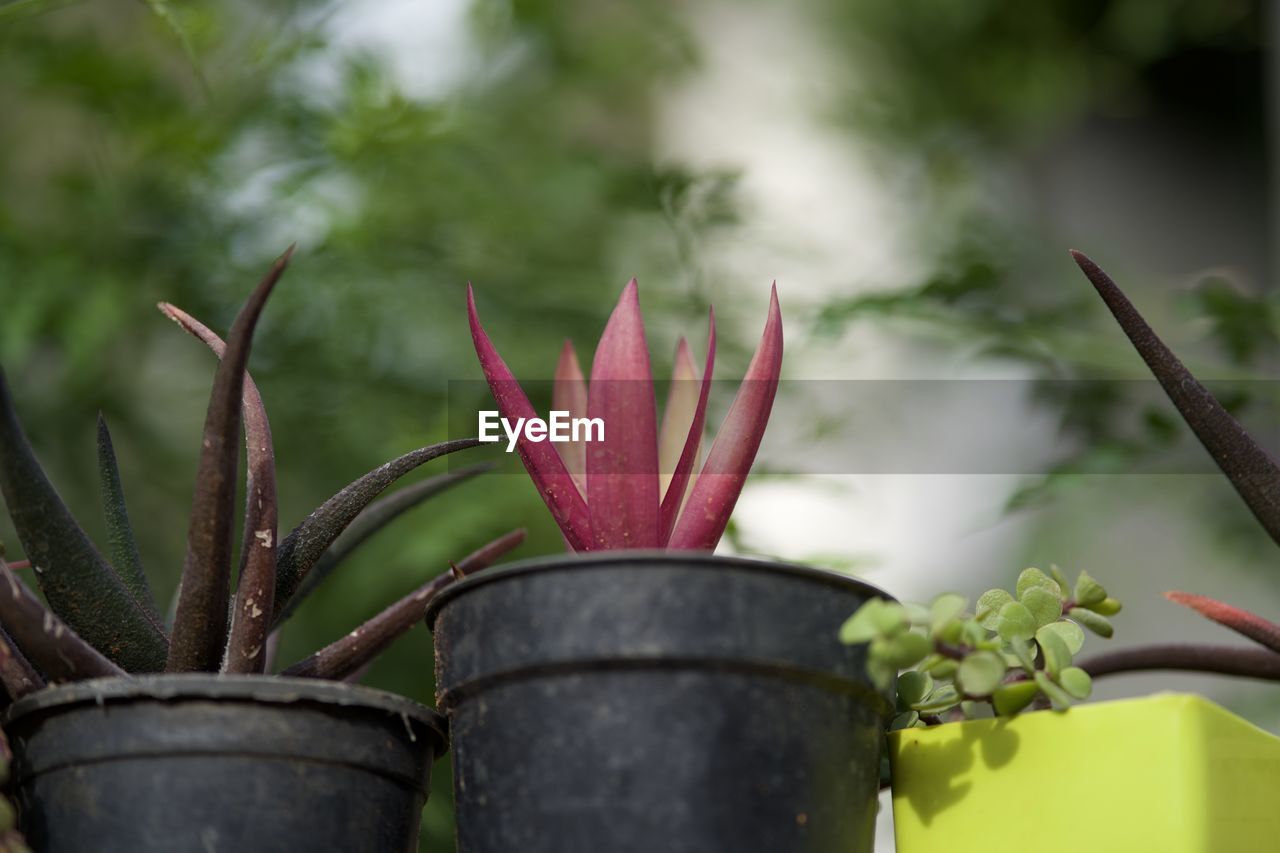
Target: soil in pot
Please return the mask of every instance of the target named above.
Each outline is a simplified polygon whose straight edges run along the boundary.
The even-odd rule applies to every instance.
[[[892,708],[865,676],[865,648],[840,645],[838,627],[867,598],[884,594],[848,577],[816,569],[693,553],[618,552],[531,562],[479,575],[452,587],[435,601],[427,617],[436,635],[438,698],[450,717],[460,853],[713,853],[863,853],[872,847],[883,720]]]
[[[164,675],[89,681],[50,688],[20,700],[9,709],[4,724],[14,751],[12,782],[21,825],[32,847],[41,853],[215,851],[261,853],[305,850],[416,851],[421,810],[427,798],[430,766],[447,745],[443,718],[415,702],[379,691],[324,681],[244,676]]]

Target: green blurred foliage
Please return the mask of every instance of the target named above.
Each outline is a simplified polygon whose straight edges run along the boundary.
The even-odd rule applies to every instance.
[[[355,476],[405,450],[445,437],[448,380],[480,378],[464,322],[464,283],[473,281],[487,329],[520,377],[549,379],[563,337],[573,336],[584,363],[623,282],[640,278],[657,366],[679,331],[700,332],[706,293],[698,247],[739,218],[733,172],[694,169],[653,155],[660,99],[699,67],[700,47],[688,22],[697,4],[611,0],[477,0],[470,8],[468,61],[459,77],[429,96],[404,92],[385,57],[335,38],[340,14],[365,4],[55,0],[0,0],[0,354],[33,443],[62,493],[100,544],[106,532],[97,506],[92,424],[99,409],[111,424],[145,564],[161,597],[170,594],[179,572],[212,357],[154,311],[155,301],[172,301],[221,331],[271,259],[296,240],[300,250],[262,321],[251,365],[272,417],[281,479],[281,524],[286,528]],[[1043,222],[1011,191],[1006,168],[1048,136],[1091,114],[1133,115],[1164,99],[1194,100],[1203,88],[1235,94],[1194,102],[1195,114],[1242,137],[1262,136],[1248,106],[1261,37],[1261,3],[1212,0],[1016,3],[824,0],[804,7],[835,56],[833,126],[884,158],[914,163],[900,191],[920,214],[912,227],[927,273],[906,289],[832,299],[811,327],[788,335],[800,346],[848,334],[865,321],[900,329],[922,342],[961,343],[967,352],[1030,364],[1046,378],[1140,373],[1135,358],[1072,269],[1048,278]],[[560,537],[524,476],[502,476],[467,485],[411,514],[361,550],[288,625],[282,664],[330,641],[477,545],[517,524],[532,528],[522,556],[561,550]],[[1173,444],[1186,432],[1161,408],[1135,410],[1124,396],[1085,383],[1070,396],[1045,399],[1081,439],[1082,455],[1014,498],[1013,507],[1056,498],[1079,470],[1119,470]],[[1274,300],[1210,281],[1181,303],[1186,312],[1211,318],[1210,334],[1194,357],[1256,375],[1273,353],[1278,329]],[[430,638],[417,629],[372,668],[366,683],[431,700]],[[449,779],[442,763],[424,820],[424,850],[449,847]],[[751,345],[721,324],[726,365]],[[1213,87],[1184,85],[1207,66]]]
[[[731,221],[731,178],[654,164],[650,155],[654,90],[692,66],[694,49],[669,4],[485,2],[471,10],[474,68],[438,98],[405,95],[382,58],[365,49],[334,50],[328,22],[340,10],[315,3],[85,3],[0,5],[0,104],[6,151],[0,165],[0,354],[33,443],[58,487],[93,536],[106,542],[95,496],[92,424],[100,409],[112,427],[145,564],[161,597],[170,595],[181,566],[198,440],[214,360],[154,311],[156,301],[172,301],[221,331],[272,258],[296,240],[300,250],[261,323],[251,365],[272,418],[280,471],[281,521],[286,529],[345,483],[400,452],[444,437],[448,380],[479,378],[465,324],[464,284],[471,280],[491,334],[522,375],[549,378],[563,336],[573,335],[589,348],[628,275],[655,285],[646,301],[652,317],[697,301],[680,256],[680,240]],[[525,477],[503,476],[466,486],[406,518],[359,552],[290,623],[279,659],[284,664],[338,636],[491,537],[516,525],[532,528],[523,555],[562,550],[562,542]],[[418,628],[374,667],[365,682],[431,701],[430,637]],[[425,820],[424,848],[448,847],[450,783],[442,764]]]

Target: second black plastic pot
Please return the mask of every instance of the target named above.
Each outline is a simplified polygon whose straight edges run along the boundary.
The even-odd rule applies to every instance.
[[[11,706],[4,722],[14,753],[12,782],[21,827],[37,853],[172,853],[179,850],[248,853],[325,850],[385,852],[416,850],[421,811],[427,796],[430,765],[446,748],[444,720],[419,704],[389,693],[324,681],[254,676],[167,675],[94,680],[45,689]]]
[[[459,853],[865,853],[873,843],[883,723],[892,706],[865,676],[865,647],[844,647],[837,639],[839,626],[863,601],[883,593],[848,577],[809,568],[691,553],[618,552],[531,562],[486,573],[453,586],[434,601],[427,618],[436,636],[438,701],[450,716]]]

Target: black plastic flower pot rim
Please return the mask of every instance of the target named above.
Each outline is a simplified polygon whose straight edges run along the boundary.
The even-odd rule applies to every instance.
[[[854,590],[866,598],[896,599],[870,583],[827,569],[751,557],[721,556],[699,551],[618,550],[592,553],[572,553],[535,558],[478,573],[447,587],[430,602],[425,616],[427,627],[434,632],[439,614],[453,602],[481,588],[514,581],[533,575],[602,571],[644,564],[715,573],[740,572],[790,576],[830,587],[846,594]],[[878,716],[887,721],[895,712],[888,694],[873,689],[863,674],[834,675],[827,667],[805,667],[792,660],[771,659],[755,655],[723,655],[701,656],[681,651],[654,651],[653,655],[638,654],[633,650],[621,655],[600,648],[593,652],[553,661],[544,660],[532,665],[520,665],[508,671],[490,673],[451,686],[437,696],[441,711],[448,712],[455,704],[503,680],[549,675],[559,671],[577,671],[662,668],[675,670],[692,668],[713,669],[782,678],[853,695],[871,703]],[[444,686],[437,672],[438,689]]]
[[[429,795],[431,764],[447,749],[447,727],[441,715],[409,699],[360,686],[311,679],[192,673],[98,679],[48,688],[14,703],[3,719],[14,753],[12,788],[21,826],[34,848],[49,853],[165,853],[171,850],[214,849],[258,853],[288,849],[415,850],[422,807]]]
[[[234,700],[283,705],[306,704],[375,709],[400,717],[414,741],[419,736],[412,730],[411,721],[418,723],[439,738],[442,755],[448,744],[447,720],[435,711],[405,697],[363,686],[322,680],[256,675],[216,675],[200,673],[176,673],[87,680],[48,687],[20,699],[6,710],[2,722],[6,726],[19,719],[39,712],[65,709],[79,705],[97,705],[134,700],[163,701],[184,701],[193,699]]]
[[[640,549],[561,554],[537,557],[486,570],[449,585],[432,599],[428,606],[425,618],[428,628],[433,629],[438,612],[447,602],[477,587],[536,572],[587,570],[611,565],[638,562],[677,562],[685,568],[703,568],[714,571],[732,568],[741,570],[769,572],[785,571],[842,588],[859,588],[868,596],[893,601],[897,599],[870,583],[830,569],[753,557],[717,555],[709,552]]]

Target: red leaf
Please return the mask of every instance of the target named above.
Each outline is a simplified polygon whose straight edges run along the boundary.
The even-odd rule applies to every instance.
[[[656,414],[652,374],[639,302],[637,282],[633,278],[626,286],[602,334],[593,362],[588,403],[588,417],[604,422],[604,439],[588,444],[586,458],[587,502],[590,514],[594,547],[601,549],[658,548],[659,544],[658,456]]]
[[[718,433],[668,544],[671,549],[713,550],[723,533],[760,445],[776,394],[783,354],[783,326],[775,285],[772,291],[769,312],[762,338],[728,414]]]

